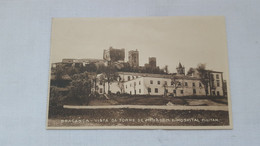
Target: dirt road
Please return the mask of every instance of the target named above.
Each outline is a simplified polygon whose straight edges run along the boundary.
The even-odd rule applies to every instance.
[[[156,109],[173,110],[203,110],[220,111],[228,111],[228,106],[184,106],[172,105],[168,106],[164,105],[160,106],[142,105],[113,105],[105,106],[107,105],[101,106],[85,106],[67,105],[62,106],[66,109],[123,109],[127,108],[132,109]]]

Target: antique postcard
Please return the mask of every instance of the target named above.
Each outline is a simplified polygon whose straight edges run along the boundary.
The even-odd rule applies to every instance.
[[[52,18],[51,47],[48,102],[47,109],[47,129],[232,129],[232,121],[229,79],[227,46],[225,24],[225,18],[221,16],[211,16],[181,17],[151,17],[129,18]]]

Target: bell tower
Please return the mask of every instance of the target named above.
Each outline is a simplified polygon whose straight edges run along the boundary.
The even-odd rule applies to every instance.
[[[178,76],[179,75],[185,75],[185,67],[182,65],[181,65],[180,61],[179,64],[177,68],[176,68]]]

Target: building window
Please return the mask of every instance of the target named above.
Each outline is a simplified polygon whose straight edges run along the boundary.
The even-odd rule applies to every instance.
[[[195,83],[193,81],[192,86],[195,87]]]
[[[132,76],[132,80],[133,79],[136,77]]]
[[[167,85],[167,81],[165,81],[165,85]]]
[[[100,81],[99,84],[102,85],[102,81]]]
[[[193,94],[196,94],[196,89],[193,89]]]
[[[176,94],[176,90],[173,90],[173,93]]]
[[[174,83],[175,82],[171,81],[171,85],[174,85]]]
[[[183,94],[183,90],[180,90],[180,93]]]
[[[158,93],[158,88],[155,88],[155,93]]]
[[[188,85],[188,83],[186,81],[185,84],[186,88]]]
[[[139,81],[139,85],[141,85],[141,81]]]
[[[202,87],[202,85],[203,84],[199,83],[199,87]]]
[[[128,82],[130,80],[130,76],[128,76]]]
[[[157,84],[160,85],[160,81],[157,81]]]
[[[168,89],[165,89],[165,93],[168,93]]]
[[[153,84],[153,80],[150,80],[150,84]]]
[[[100,88],[100,93],[102,93],[102,88]]]
[[[221,81],[217,80],[217,87],[220,87],[220,82]]]
[[[212,91],[212,94],[215,95],[215,91]]]
[[[151,93],[151,88],[148,88],[148,93]]]
[[[139,89],[139,93],[141,93],[141,89]]]
[[[219,74],[217,74],[216,77],[216,79],[219,79]]]

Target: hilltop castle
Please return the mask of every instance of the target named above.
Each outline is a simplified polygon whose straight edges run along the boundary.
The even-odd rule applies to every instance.
[[[223,78],[223,73],[216,71],[207,71],[208,83],[203,82],[196,71],[190,75],[185,75],[185,67],[180,62],[176,68],[177,73],[170,73],[158,74],[143,72],[139,71],[143,69],[147,69],[153,71],[160,68],[157,65],[157,61],[155,57],[149,57],[148,62],[143,66],[139,65],[139,50],[132,50],[128,52],[128,60],[129,61],[125,62],[125,48],[118,49],[111,47],[108,49],[103,51],[103,59],[64,59],[59,63],[53,63],[51,67],[55,67],[61,65],[76,67],[85,67],[89,64],[108,66],[109,63],[115,64],[119,68],[125,65],[125,64],[129,64],[130,68],[134,68],[135,70],[131,72],[123,71],[117,73],[119,77],[116,81],[104,82],[99,78],[102,74],[97,75],[97,88],[92,89],[100,94],[113,93],[121,93],[139,95],[162,95],[185,96],[199,96],[203,95],[224,96],[226,93],[225,88],[225,84]]]

